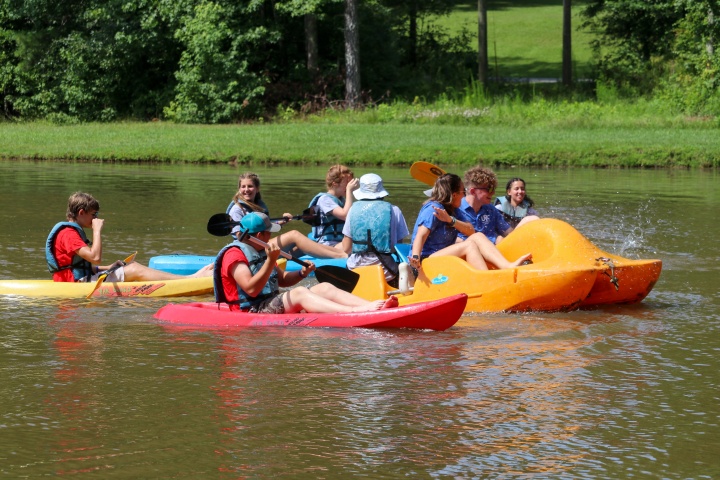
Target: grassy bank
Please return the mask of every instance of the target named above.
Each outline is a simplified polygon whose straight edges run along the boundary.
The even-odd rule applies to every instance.
[[[361,114],[289,122],[283,124],[206,126],[163,123],[125,123],[58,126],[42,123],[14,124],[0,122],[0,158],[86,161],[291,163],[391,165],[408,165],[415,161],[424,160],[441,164],[469,165],[479,163],[490,165],[665,167],[717,167],[720,156],[720,138],[713,123],[691,119],[657,120],[637,118],[634,122],[578,121],[571,125],[550,121],[524,122],[516,124],[512,121],[471,124],[454,124],[389,121],[362,117],[383,114],[366,112]],[[577,112],[579,119],[588,113]]]

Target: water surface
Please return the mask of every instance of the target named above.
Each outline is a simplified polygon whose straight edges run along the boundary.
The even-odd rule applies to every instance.
[[[652,294],[641,304],[567,313],[468,315],[447,332],[298,329],[199,330],[171,328],[153,323],[152,315],[166,299],[61,300],[0,298],[0,474],[14,479],[60,475],[83,478],[226,478],[249,477],[335,478],[343,476],[378,478],[418,477],[495,478],[716,478],[720,475],[719,318],[717,227],[714,212],[720,207],[717,172],[645,170],[499,170],[501,184],[512,176],[523,176],[541,214],[570,222],[603,249],[632,258],[662,258],[664,271]],[[75,190],[86,190],[100,199],[104,228],[104,259],[116,259],[138,249],[138,260],[146,264],[153,255],[175,253],[215,254],[225,241],[205,233],[207,218],[224,210],[236,186],[240,167],[102,165],[0,161],[0,278],[48,278],[42,248],[51,225],[64,218],[67,197]],[[323,184],[325,167],[259,167],[263,195],[273,214],[300,213]],[[401,169],[371,169],[383,177],[393,200],[413,223],[425,188]],[[307,225],[297,221],[291,225],[307,232]],[[358,176],[372,170],[357,167]]]

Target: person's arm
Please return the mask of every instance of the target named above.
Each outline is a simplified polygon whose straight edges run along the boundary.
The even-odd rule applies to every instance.
[[[295,285],[307,277],[316,268],[314,262],[307,262],[310,266],[303,266],[300,270],[292,271],[286,271],[286,270],[279,272],[279,276],[278,280],[279,286],[284,287],[289,287]]]
[[[474,227],[472,223],[466,222],[461,220],[454,216],[449,215],[446,210],[437,207],[433,207],[435,211],[434,216],[440,221],[448,224],[459,232],[466,236],[470,236],[476,232]]]
[[[231,268],[230,273],[242,290],[252,297],[258,296],[267,283],[276,265],[277,259],[280,254],[280,248],[275,244],[269,244],[268,248],[266,248],[267,258],[265,262],[254,276],[246,263],[238,262]]]
[[[102,254],[102,238],[101,233],[105,219],[97,218],[93,218],[92,222],[93,238],[91,247],[86,245],[75,252],[81,257],[92,264],[97,266],[101,262]],[[99,269],[103,270],[108,268],[98,267]]]
[[[426,240],[430,233],[430,229],[423,225],[419,225],[417,231],[417,233],[414,240],[412,245],[410,257],[408,259],[410,265],[417,269],[420,268],[421,264],[420,257],[422,253],[423,247]]]
[[[342,250],[348,255],[352,254],[352,249],[353,241],[350,237],[346,236],[345,235],[342,241]]]
[[[351,236],[352,234],[352,225],[355,214],[355,211],[349,213],[342,230],[342,234],[344,235],[343,239],[341,243],[341,250],[345,252],[349,256],[352,252],[353,240]]]
[[[354,199],[352,192],[358,188],[359,188],[359,179],[354,178],[348,182],[345,194],[345,205],[342,207],[338,206],[334,208],[331,212],[334,217],[341,220],[346,220],[348,214],[353,203]]]
[[[392,234],[391,239],[393,246],[401,241],[410,234],[406,221],[399,207],[393,205],[392,210],[393,214],[393,218],[391,226],[391,230]]]
[[[284,212],[282,216],[283,218],[274,222],[280,225],[284,225],[290,221],[292,220],[293,216],[291,213]]]

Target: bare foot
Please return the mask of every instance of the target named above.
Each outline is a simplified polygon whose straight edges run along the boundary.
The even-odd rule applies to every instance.
[[[388,298],[384,303],[382,309],[388,308],[394,308],[398,306],[399,302],[397,297],[393,295],[392,295],[388,297]]]
[[[213,275],[214,265],[210,264],[202,268],[193,274],[188,277],[193,278],[212,276]]]
[[[354,312],[373,311],[383,309],[385,301],[383,300],[378,300],[376,301],[370,302],[364,305],[355,307],[350,311]]]
[[[511,263],[511,267],[516,267],[525,264],[524,262],[529,261],[532,259],[532,253],[530,253],[520,257],[515,261]]]

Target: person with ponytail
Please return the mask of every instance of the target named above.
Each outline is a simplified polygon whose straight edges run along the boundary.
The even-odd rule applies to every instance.
[[[471,223],[458,220],[456,213],[466,192],[462,179],[454,174],[442,174],[436,181],[429,199],[422,206],[415,224],[412,237],[412,247],[409,263],[414,269],[419,269],[423,260],[428,257],[446,256],[450,255],[460,257],[476,269],[487,270],[489,263],[500,269],[516,267],[532,259],[532,254],[528,253],[513,261],[507,260],[484,234],[477,232]],[[456,242],[459,231],[467,236],[467,240]]]

